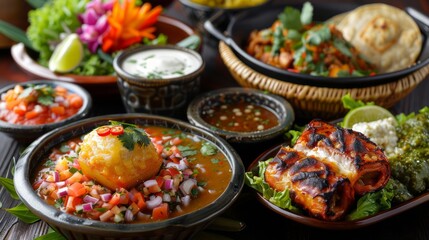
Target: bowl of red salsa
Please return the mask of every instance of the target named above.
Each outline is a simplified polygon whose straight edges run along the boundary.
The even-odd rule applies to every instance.
[[[24,152],[18,161],[14,177],[14,184],[20,198],[31,211],[68,239],[133,239],[137,238],[176,239],[189,239],[203,229],[234,202],[240,193],[244,183],[244,167],[239,156],[225,140],[204,130],[176,119],[146,114],[122,114],[96,117],[82,120],[59,128],[34,141]]]
[[[188,120],[195,126],[205,129],[226,139],[227,141],[235,143],[252,143],[264,141],[272,139],[285,132],[292,124],[294,120],[294,113],[293,109],[287,100],[279,96],[258,90],[247,88],[231,87],[233,88],[224,88],[204,93],[196,97],[189,105],[187,111]]]
[[[92,99],[88,92],[80,86],[70,83],[56,82],[48,80],[35,80],[22,83],[8,85],[0,89],[0,131],[21,142],[29,142],[51,130],[88,116],[92,105]]]

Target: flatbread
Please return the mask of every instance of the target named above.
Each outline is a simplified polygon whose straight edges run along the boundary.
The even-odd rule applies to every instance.
[[[422,45],[422,37],[418,26],[410,16],[400,9],[386,4],[376,3],[361,6],[350,12],[340,20],[336,26],[343,34],[345,39],[358,49],[370,62],[376,65],[379,73],[392,72],[406,68],[414,64],[421,51]]]

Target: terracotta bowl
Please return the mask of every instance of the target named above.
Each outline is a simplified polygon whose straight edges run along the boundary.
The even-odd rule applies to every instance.
[[[161,240],[170,239],[189,239],[203,229],[234,202],[243,188],[244,182],[244,167],[239,156],[227,142],[215,135],[184,122],[175,119],[143,114],[121,114],[95,117],[64,126],[48,133],[31,144],[23,153],[17,163],[14,176],[14,183],[18,194],[24,204],[36,215],[68,239],[157,239]],[[176,129],[195,135],[213,143],[219,150],[223,152],[231,167],[231,177],[225,191],[212,203],[192,212],[169,219],[146,223],[132,223],[134,224],[104,222],[82,218],[61,211],[48,204],[38,196],[32,187],[32,179],[37,167],[53,147],[68,140],[84,135],[99,126],[108,124],[110,120],[120,121],[145,126],[158,126]]]
[[[291,126],[295,119],[294,111],[290,104],[283,98],[259,90],[247,88],[236,88],[225,88],[212,91],[197,96],[189,105],[187,111],[187,116],[189,121],[196,126],[204,129],[220,136],[232,143],[255,143],[270,140],[282,134]],[[216,106],[227,104],[237,103],[238,102],[244,102],[249,104],[261,106],[269,110],[274,113],[278,119],[279,124],[271,128],[258,131],[244,132],[237,132],[224,130],[216,127],[206,122],[202,117],[203,113]]]
[[[25,47],[21,42],[11,47],[11,54],[16,63],[25,71],[36,77],[45,79],[61,81],[62,82],[71,82],[80,85],[88,90],[93,96],[109,96],[119,93],[116,84],[116,76],[112,75],[100,76],[86,76],[70,74],[57,74],[51,71],[46,67],[39,64],[34,60],[36,58],[37,54],[25,48]],[[174,18],[165,16],[159,16],[158,21],[155,25],[158,33],[162,33],[168,36],[168,42],[171,44],[175,44],[192,35],[196,34],[193,28],[186,24]]]
[[[92,99],[89,93],[83,88],[77,85],[72,83],[60,82],[55,82],[48,80],[37,80],[33,81],[29,81],[21,84],[19,84],[25,87],[31,85],[38,85],[43,84],[48,85],[53,87],[60,86],[66,88],[69,92],[77,94],[83,98],[83,105],[77,113],[71,117],[66,119],[59,122],[39,125],[26,125],[14,124],[3,121],[0,120],[0,131],[15,139],[20,142],[24,143],[28,143],[35,140],[37,138],[50,131],[58,128],[66,124],[71,123],[89,116],[90,111],[92,106]],[[0,89],[0,95],[15,87],[17,84],[10,84]]]

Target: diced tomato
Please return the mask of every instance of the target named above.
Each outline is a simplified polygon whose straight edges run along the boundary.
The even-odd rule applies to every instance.
[[[146,208],[146,203],[141,192],[138,192],[134,195],[136,200],[137,206],[140,208],[138,209],[142,209]]]
[[[65,96],[67,93],[68,92],[66,88],[60,86],[56,86],[55,89],[56,94],[60,96]]]
[[[38,116],[39,114],[38,112],[34,111],[30,111],[26,113],[25,114],[25,118],[28,119],[32,119]]]
[[[83,101],[82,97],[78,96],[80,95],[74,94],[70,94],[68,97],[68,99],[70,106],[74,108],[78,108],[78,109],[82,107],[83,105]]]
[[[82,178],[82,174],[80,172],[76,171],[71,177],[66,180],[67,185],[68,184],[72,184],[76,182],[80,182]]]
[[[161,154],[164,148],[163,145],[155,143],[154,144],[154,145],[158,154]]]
[[[162,203],[161,205],[153,209],[152,216],[153,219],[156,220],[160,220],[167,219],[169,215],[168,206],[168,204],[166,203]]]
[[[129,207],[129,208],[133,214],[133,215],[137,214],[138,211],[139,213],[140,208],[138,206],[135,202],[132,202]]]
[[[106,136],[110,134],[110,132],[111,128],[108,126],[104,126],[97,128],[97,130],[96,131],[99,136]]]
[[[183,140],[177,137],[175,138],[171,140],[170,139],[170,143],[173,145],[177,145],[176,146],[180,144],[180,142],[181,144]]]
[[[113,206],[115,206],[119,204],[120,200],[120,194],[118,193],[114,193],[112,197],[108,203],[112,205]]]
[[[67,196],[65,203],[66,201],[65,208],[66,206],[66,211],[70,213],[75,211],[76,210],[76,206],[82,203],[83,202],[82,198],[70,196]]]
[[[168,169],[172,177],[177,176],[175,175],[181,174],[179,170],[173,167],[172,167]]]
[[[113,218],[114,214],[112,211],[109,210],[100,215],[100,221],[105,222],[109,221],[112,216]]]
[[[83,195],[87,192],[85,186],[82,184],[78,182],[76,182],[74,183],[68,187],[68,194],[73,197],[79,197]]]
[[[124,133],[124,128],[122,126],[119,125],[111,127],[110,132],[113,135],[120,135]]]
[[[65,114],[65,108],[62,106],[51,106],[50,108],[53,113],[60,116]]]

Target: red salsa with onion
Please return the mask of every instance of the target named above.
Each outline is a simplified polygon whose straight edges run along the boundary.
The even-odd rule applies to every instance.
[[[208,110],[205,110],[202,114],[202,119],[211,125],[222,130],[238,132],[247,132],[260,131],[272,128],[279,124],[279,120],[275,113],[264,107],[242,101],[230,104],[224,104],[217,106],[215,106]]]
[[[128,189],[122,188],[112,189],[102,185],[84,174],[78,160],[81,147],[85,138],[78,138],[70,140],[54,148],[39,167],[34,177],[33,188],[45,202],[65,212],[82,217],[107,222],[124,223],[147,222],[157,221],[182,215],[200,209],[214,201],[224,192],[231,179],[231,168],[224,154],[213,144],[197,136],[178,130],[154,126],[148,126],[143,128],[150,140],[154,144],[157,154],[162,160],[162,164],[157,174]],[[130,131],[125,124],[121,126],[110,126],[106,129],[102,127],[96,128],[96,134],[101,137],[124,137]],[[132,139],[122,138],[123,143]]]
[[[0,120],[13,124],[28,125],[37,125],[58,122],[68,118],[76,114],[83,105],[83,101],[82,97],[74,93],[70,93],[66,88],[58,86],[54,87],[43,84],[38,85],[32,85],[24,87],[20,85],[16,85],[14,88],[9,90],[1,95],[0,104]]]

